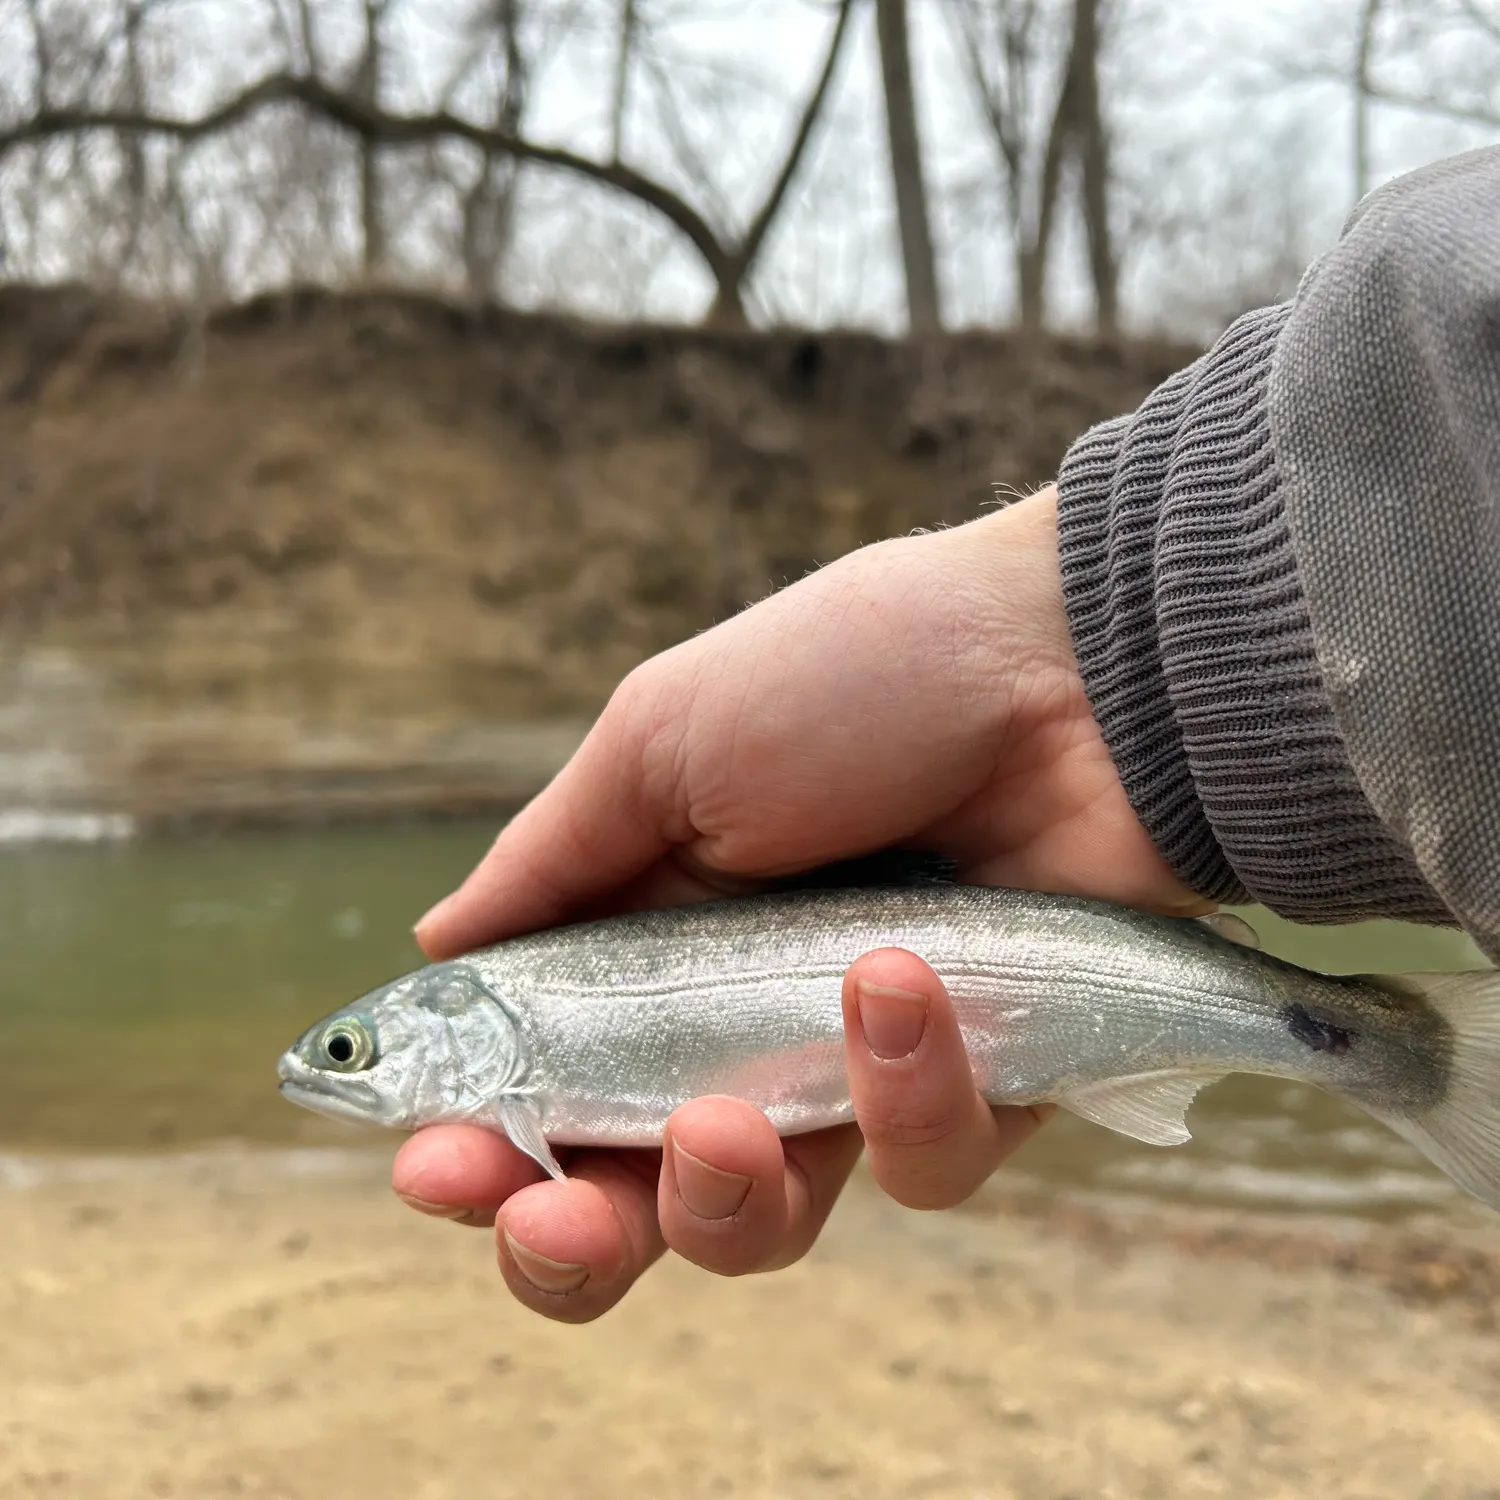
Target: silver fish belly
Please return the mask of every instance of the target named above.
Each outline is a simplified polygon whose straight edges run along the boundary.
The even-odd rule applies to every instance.
[[[1396,979],[1323,977],[1226,940],[1198,921],[1152,917],[1101,902],[934,882],[899,888],[789,892],[644,913],[532,934],[422,971],[361,999],[306,1035],[283,1061],[284,1086],[297,1102],[404,1126],[467,1118],[498,1127],[555,1173],[550,1145],[656,1145],[673,1109],[702,1094],[730,1094],[760,1107],[784,1136],[851,1120],[839,995],[845,970],[861,954],[884,945],[906,947],[931,963],[952,995],[979,1090],[994,1104],[1055,1101],[1087,1118],[1156,1145],[1188,1140],[1184,1114],[1199,1088],[1229,1072],[1260,1073],[1319,1084],[1393,1125],[1471,1191],[1500,1202],[1500,1017],[1494,973]],[[339,1020],[371,1039],[372,1063],[334,1074],[336,1104],[318,1101],[321,1038]]]

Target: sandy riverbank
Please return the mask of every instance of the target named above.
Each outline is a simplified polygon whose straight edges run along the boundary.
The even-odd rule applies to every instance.
[[[9,1190],[0,1195],[0,1497],[444,1497],[992,1497],[996,1500],[1145,1500],[1219,1494],[1242,1500],[1496,1500],[1500,1495],[1500,1361],[1490,1301],[1430,1270],[1396,1296],[1382,1280],[1283,1254],[1185,1254],[1162,1240],[1104,1235],[1003,1216],[907,1216],[857,1186],[813,1260],[777,1276],[727,1284],[669,1263],[624,1307],[589,1329],[553,1328],[506,1303],[492,1274],[488,1238],[404,1213],[385,1195],[383,1163],[294,1176],[252,1157]]]

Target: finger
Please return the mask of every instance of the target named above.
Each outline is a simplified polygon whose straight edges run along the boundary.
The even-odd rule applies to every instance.
[[[392,1185],[398,1196],[418,1212],[478,1227],[492,1227],[501,1205],[519,1191],[545,1177],[540,1167],[497,1133],[475,1126],[451,1125],[420,1130],[402,1145],[392,1165]]]
[[[843,991],[847,1065],[855,1111],[868,1151],[871,1171],[882,1188],[904,1206],[925,1209],[948,1208],[964,1200],[1037,1129],[1047,1111],[991,1108],[976,1089],[959,1026],[944,986],[931,968],[915,955],[899,949],[884,949],[862,956],[846,974]]]
[[[783,1144],[766,1116],[749,1104],[730,1098],[711,1097],[693,1101],[677,1110],[667,1124],[657,1214],[666,1243],[680,1256],[718,1274],[734,1276],[779,1267],[798,1259],[814,1241],[862,1147],[856,1130],[824,1131]]]
[[[510,820],[466,881],[417,922],[417,939],[430,959],[443,959],[519,933],[554,925],[593,899],[619,888],[658,861],[675,841],[685,841],[691,829],[673,806],[673,778],[657,766],[673,759],[670,737],[678,725],[662,731],[638,672],[626,679],[577,751],[546,789]]]
[[[524,1305],[554,1320],[572,1323],[592,1321],[614,1306],[665,1250],[656,1219],[657,1152],[582,1152],[571,1164],[567,1181],[548,1180],[523,1189],[503,1204],[496,1222],[497,1260],[510,1290]]]
[[[788,1139],[783,1143],[787,1164],[788,1225],[780,1248],[761,1269],[769,1271],[782,1268],[801,1259],[813,1247],[865,1146],[857,1126],[849,1125]]]

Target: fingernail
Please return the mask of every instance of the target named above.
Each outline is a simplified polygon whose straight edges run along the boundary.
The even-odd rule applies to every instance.
[[[399,1191],[396,1195],[408,1206],[424,1215],[461,1223],[478,1224],[488,1219],[492,1223],[494,1211],[458,1206],[437,1204]]]
[[[928,1000],[921,994],[860,981],[857,987],[857,1006],[861,1027],[867,1044],[874,1055],[883,1060],[894,1060],[911,1055],[920,1044],[927,1020]]]
[[[505,1243],[518,1268],[527,1281],[544,1293],[559,1295],[573,1292],[581,1288],[588,1278],[588,1267],[578,1264],[557,1262],[522,1245],[513,1238],[508,1230],[503,1231]]]
[[[457,893],[453,893],[434,904],[414,925],[413,932],[420,933],[422,929],[435,921],[439,920],[455,900]]]
[[[752,1185],[750,1177],[728,1172],[713,1166],[692,1155],[673,1140],[673,1161],[678,1197],[691,1214],[703,1220],[720,1220],[732,1217],[745,1202]]]

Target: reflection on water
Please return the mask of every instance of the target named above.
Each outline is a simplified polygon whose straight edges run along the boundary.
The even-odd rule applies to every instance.
[[[275,1092],[274,1061],[292,1036],[319,1015],[421,961],[408,930],[413,919],[467,870],[494,834],[492,824],[313,830],[116,844],[0,848],[0,1153],[39,1149],[124,1150],[237,1138],[308,1145],[385,1144],[371,1132],[323,1120],[287,1105]],[[1193,1110],[1194,1143],[1171,1151],[1145,1147],[1063,1114],[1027,1148],[1016,1164],[1022,1176],[1114,1193],[1170,1197],[1199,1203],[1398,1217],[1451,1200],[1448,1183],[1392,1133],[1317,1091],[1270,1080],[1235,1077],[1206,1092]],[[1307,931],[1252,913],[1267,948],[1303,963],[1338,972],[1474,967],[1481,960],[1465,939],[1387,924]]]

